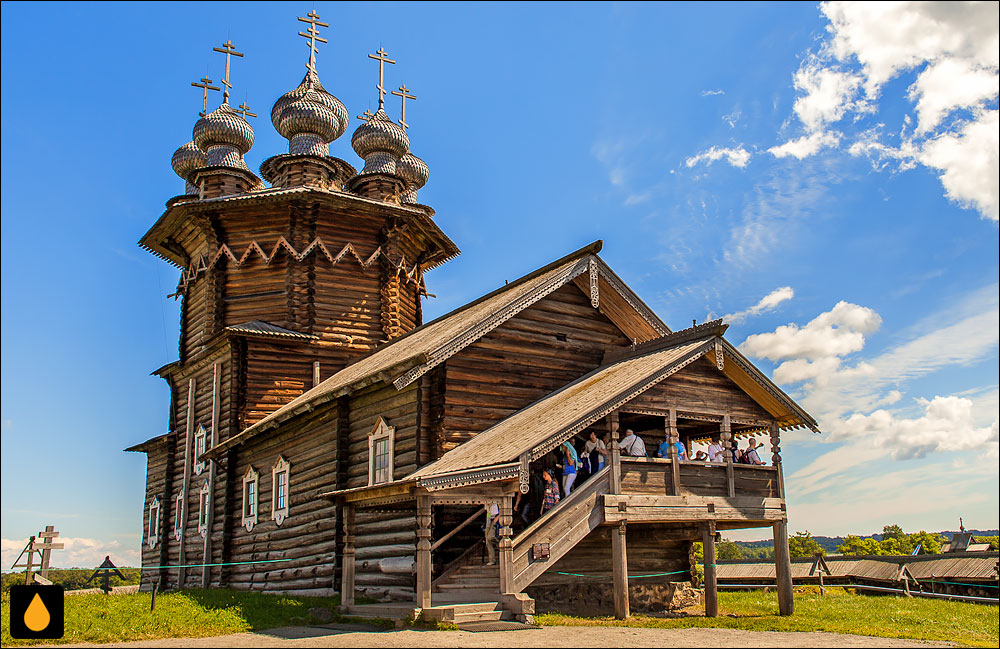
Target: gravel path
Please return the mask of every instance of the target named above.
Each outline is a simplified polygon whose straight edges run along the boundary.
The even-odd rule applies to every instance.
[[[424,631],[413,630],[391,631],[373,631],[361,625],[331,625],[323,627],[288,627],[260,633],[246,633],[204,638],[177,638],[103,645],[75,645],[94,647],[169,647],[174,648],[207,647],[351,647],[375,648],[416,647],[480,647],[492,649],[505,646],[577,647],[763,647],[946,647],[950,644],[826,633],[756,632],[727,629],[657,629],[610,627],[575,627],[555,626],[538,629],[502,632]]]

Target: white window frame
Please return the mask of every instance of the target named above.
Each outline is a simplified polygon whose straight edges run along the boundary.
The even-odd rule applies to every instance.
[[[178,494],[175,498],[175,520],[174,524],[173,535],[176,540],[180,540],[183,536],[185,512],[185,499],[183,494]]]
[[[160,518],[161,506],[159,497],[154,494],[150,501],[148,508],[147,539],[147,547],[151,549],[155,548],[158,542],[160,523]]]
[[[284,521],[288,516],[290,501],[290,464],[283,456],[279,456],[276,462],[272,468],[272,495],[271,499],[272,511],[272,518],[279,527]],[[282,473],[285,477],[284,482],[284,505],[279,507],[279,477]]]
[[[204,484],[199,491],[199,498],[198,529],[199,533],[203,538],[207,536],[209,511],[208,508],[212,506],[210,496],[211,492],[211,488],[209,480],[205,480]]]
[[[200,475],[205,470],[206,466],[205,461],[199,459],[208,449],[207,445],[208,443],[207,432],[203,424],[200,423],[194,437],[194,455],[195,461],[193,466],[193,470],[196,475]]]
[[[260,493],[259,488],[259,476],[258,472],[254,470],[253,466],[249,466],[243,478],[243,483],[241,504],[242,520],[244,528],[250,533],[258,521],[258,514]],[[248,501],[249,489],[252,486],[253,499]]]
[[[394,470],[394,435],[395,429],[389,425],[380,415],[368,437],[369,469],[369,486],[392,482]],[[378,445],[382,440],[386,440],[387,462],[384,471],[383,479],[379,480],[378,471],[376,467],[376,452]]]

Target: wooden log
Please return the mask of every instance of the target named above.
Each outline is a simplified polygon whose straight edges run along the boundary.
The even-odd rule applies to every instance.
[[[343,546],[342,563],[341,603],[344,607],[353,605],[355,600],[355,558],[354,535],[354,507],[346,504],[343,508],[344,526],[345,533]]]
[[[774,555],[778,590],[779,614],[783,616],[789,616],[794,614],[794,604],[790,556],[788,542],[787,523],[784,519],[773,524]]]
[[[429,496],[424,495],[418,497],[416,534],[417,538],[416,551],[416,584],[417,606],[421,608],[429,608],[431,604],[431,589],[432,575],[430,531],[431,519],[431,500]]]
[[[705,617],[718,617],[718,599],[715,542],[716,531],[714,521],[710,521],[703,527],[703,544],[705,585]]]
[[[612,533],[612,553],[613,587],[614,606],[616,619],[626,619],[630,616],[628,590],[628,573],[626,539],[626,524],[622,521]]]

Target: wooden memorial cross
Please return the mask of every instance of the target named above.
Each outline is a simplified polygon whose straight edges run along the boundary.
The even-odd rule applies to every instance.
[[[410,90],[404,84],[400,86],[399,91],[391,91],[393,95],[401,97],[401,118],[398,123],[406,129],[410,126],[405,122],[405,112],[406,100],[409,99],[416,100],[417,96],[409,94]]]
[[[89,583],[100,574],[101,576],[101,584],[100,588],[107,594],[111,593],[110,578],[112,573],[125,581],[125,577],[117,568],[106,554],[104,561],[86,581],[85,583]]]
[[[229,95],[232,85],[229,80],[231,56],[243,57],[244,53],[237,52],[234,46],[228,38],[221,48],[217,47],[213,48],[213,51],[225,54],[226,58],[225,76],[222,82],[224,88],[223,92],[224,96],[223,103],[228,103]]]
[[[396,61],[388,58],[387,53],[380,45],[380,47],[375,54],[369,54],[368,57],[369,58],[379,61],[379,82],[377,86],[379,93],[379,107],[380,109],[384,107],[384,96],[386,92],[384,88],[384,63],[396,64]]]
[[[37,536],[30,536],[27,544],[12,565],[10,569],[25,568],[25,584],[31,583],[32,577],[32,569],[34,565],[34,556],[37,551],[40,555],[40,569],[34,579],[37,583],[49,584],[48,578],[51,554],[52,550],[65,548],[64,544],[52,541],[59,536],[59,532],[54,530],[54,526],[49,525]],[[27,554],[26,562],[22,564],[18,562]]]
[[[319,21],[320,15],[313,9],[307,14],[308,18],[298,17],[298,21],[309,24],[308,32],[298,32],[298,35],[308,39],[308,45],[310,50],[309,61],[306,68],[315,73],[315,55],[319,52],[315,42],[328,43],[328,41],[320,36],[317,27],[329,28],[329,24]]]
[[[200,79],[201,83],[193,82],[190,84],[194,87],[202,88],[204,93],[203,98],[203,108],[199,115],[204,118],[207,114],[207,102],[209,90],[216,91],[222,90],[221,88],[211,85],[213,81],[206,76]]]

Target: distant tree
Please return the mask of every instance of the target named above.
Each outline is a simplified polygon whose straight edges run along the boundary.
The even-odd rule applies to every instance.
[[[704,550],[702,542],[693,542],[693,548],[694,558],[697,563],[702,563],[704,560]]]
[[[796,532],[795,536],[791,536],[788,540],[789,548],[790,557],[809,557],[827,554],[824,549],[812,536],[808,530],[804,532]]]
[[[1000,546],[1000,537],[996,536],[978,536],[973,537],[974,543],[990,543],[990,551],[997,551]]]
[[[887,554],[883,549],[879,541],[872,538],[864,538],[854,535],[848,535],[844,540],[837,548],[838,552],[843,555],[859,556],[860,555],[878,555]]]
[[[891,525],[887,525],[883,527],[882,535],[882,540],[890,539],[894,539],[902,541],[906,540],[907,536],[900,525],[893,524]]]
[[[909,534],[908,539],[913,550],[919,546],[919,554],[923,555],[932,554],[939,554],[941,551],[941,544],[945,539],[943,536],[921,530],[920,532]]]
[[[748,558],[743,549],[735,543],[727,540],[724,540],[716,546],[717,561],[736,561]]]
[[[882,539],[879,543],[880,550],[879,554],[890,555],[910,555],[915,547],[905,535],[901,538],[890,537]]]

